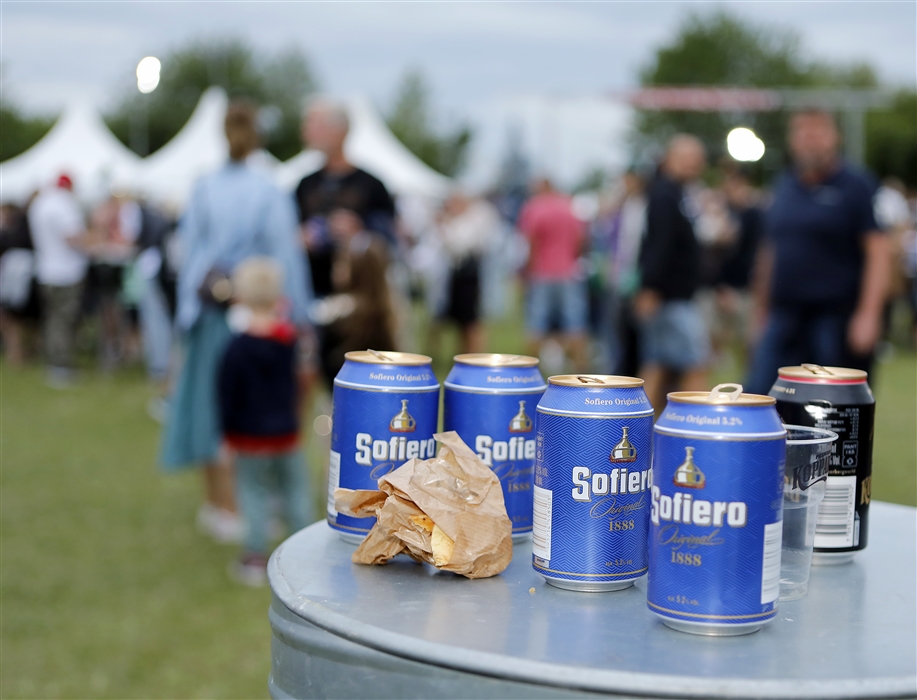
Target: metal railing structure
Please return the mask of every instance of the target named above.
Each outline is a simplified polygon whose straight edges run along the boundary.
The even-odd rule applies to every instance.
[[[755,89],[733,87],[714,87],[693,86],[689,87],[652,87],[612,95],[616,99],[621,99],[637,109],[652,111],[743,112],[797,111],[816,108],[843,114],[842,125],[847,157],[854,162],[862,164],[865,154],[865,115],[867,111],[887,107],[892,103],[895,91],[888,88],[783,88]]]

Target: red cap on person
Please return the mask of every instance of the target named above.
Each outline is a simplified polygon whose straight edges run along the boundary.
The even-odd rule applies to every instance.
[[[66,173],[61,173],[57,181],[57,187],[68,190],[72,190],[73,184],[71,177]]]

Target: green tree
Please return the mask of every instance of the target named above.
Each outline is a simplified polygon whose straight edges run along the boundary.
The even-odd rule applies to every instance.
[[[872,112],[867,115],[866,128],[866,160],[869,167],[881,177],[894,176],[899,178],[912,188],[917,187],[917,92],[910,90],[902,90],[897,95],[889,110]]]
[[[16,156],[28,149],[42,138],[50,129],[55,120],[42,117],[29,117],[21,113],[15,106],[5,101],[0,108],[0,162]]]
[[[202,93],[210,86],[221,86],[231,98],[249,98],[261,106],[265,135],[265,147],[283,161],[301,151],[299,128],[302,104],[316,86],[307,60],[300,51],[291,48],[271,56],[258,55],[244,42],[234,39],[209,42],[199,42],[172,52],[162,59],[161,82],[155,91],[147,95],[139,94],[133,84],[126,91],[118,106],[107,120],[112,130],[122,142],[131,146],[132,122],[145,111],[148,128],[148,152],[153,152],[169,141],[187,121]]]
[[[472,136],[472,130],[465,124],[460,125],[450,132],[444,133],[434,127],[430,104],[430,91],[423,76],[419,71],[414,70],[406,73],[397,92],[393,107],[386,121],[393,134],[422,161],[439,172],[452,177],[459,172],[464,164]]]
[[[756,27],[719,10],[714,14],[689,16],[671,42],[658,49],[653,59],[639,74],[643,86],[716,85],[747,87],[801,87],[834,86],[871,87],[877,83],[873,71],[867,65],[834,66],[805,60],[798,35],[792,32],[768,27]],[[697,134],[707,144],[711,157],[717,158],[725,154],[725,136],[733,126],[741,125],[753,128],[769,147],[761,167],[769,170],[782,165],[787,114],[783,112],[737,114],[676,111],[668,112],[643,111],[637,116],[637,146],[664,141],[677,131]]]
[[[19,108],[11,98],[7,97],[0,102],[0,162],[16,156],[28,149],[41,139],[51,129],[55,119],[39,116],[26,116]],[[2,65],[0,65],[0,76],[2,76]]]

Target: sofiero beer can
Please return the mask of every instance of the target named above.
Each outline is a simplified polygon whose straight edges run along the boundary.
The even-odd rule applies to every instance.
[[[334,380],[332,430],[327,507],[327,519],[331,528],[338,531],[345,540],[360,542],[375,523],[375,518],[355,518],[338,513],[334,504],[334,489],[339,488],[376,490],[378,479],[412,458],[426,459],[435,455],[436,444],[433,436],[437,429],[438,416],[439,386],[431,367],[431,358],[422,355],[368,350],[346,353],[344,364]]]
[[[536,448],[534,424],[535,407],[547,387],[538,367],[538,359],[525,356],[497,354],[464,354],[454,357],[454,366],[444,382],[443,421],[445,431],[454,430],[496,474],[502,484],[507,513],[512,523],[514,540],[527,538],[532,528],[532,488]]]
[[[689,633],[724,636],[752,633],[776,616],[780,584],[783,490],[786,433],[771,397],[743,393],[740,384],[719,385],[710,392],[677,392],[668,395],[668,403],[655,427],[650,516],[648,606],[669,627]]]
[[[806,364],[779,368],[778,378],[769,394],[777,399],[777,411],[786,423],[828,429],[840,436],[832,445],[825,495],[819,507],[814,544],[813,564],[842,564],[850,561],[856,552],[865,548],[867,544],[875,412],[875,400],[867,381],[867,373],[861,370]]]
[[[653,410],[643,388],[643,379],[603,375],[568,375],[552,377],[537,409],[537,433],[534,490],[533,543],[533,567],[550,585],[577,591],[609,591],[627,588],[647,573],[647,541]]]

